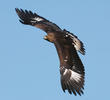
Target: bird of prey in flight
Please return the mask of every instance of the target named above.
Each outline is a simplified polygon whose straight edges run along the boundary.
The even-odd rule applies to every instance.
[[[45,41],[46,40],[53,43],[55,46],[59,57],[60,63],[60,70],[61,84],[63,91],[68,90],[69,93],[71,94],[78,95],[76,94],[82,95],[83,93],[84,88],[84,84],[85,72],[84,67],[81,60],[80,60],[79,56],[77,52],[78,51],[82,54],[84,55],[85,53],[84,45],[83,45],[82,41],[79,40],[78,37],[71,33],[65,29],[62,30],[60,27],[48,20],[42,17],[37,14],[27,10],[23,10],[21,9],[15,8],[16,12],[20,19],[19,21],[23,24],[28,25],[34,26],[38,28],[39,28],[47,33],[47,34],[48,35],[44,36]]]

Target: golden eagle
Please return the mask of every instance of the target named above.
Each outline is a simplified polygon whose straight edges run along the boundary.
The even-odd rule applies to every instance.
[[[68,91],[71,95],[73,93],[75,95],[79,94],[79,95],[83,94],[84,85],[84,81],[85,73],[84,67],[78,55],[77,51],[84,55],[85,53],[84,45],[83,44],[78,38],[78,37],[71,33],[65,29],[63,30],[58,26],[54,23],[53,23],[46,19],[42,17],[37,14],[30,11],[20,9],[16,8],[15,7],[16,12],[20,19],[19,21],[23,24],[30,25],[34,26],[41,29],[47,33],[47,35],[43,38],[48,41],[54,43],[55,46],[58,53],[59,58],[60,62],[60,68],[61,80],[61,84],[63,91],[68,90]]]

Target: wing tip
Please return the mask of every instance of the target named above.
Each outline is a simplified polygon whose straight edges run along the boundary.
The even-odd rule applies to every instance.
[[[80,90],[77,88],[73,88],[73,86],[69,84],[68,85],[66,89],[62,88],[64,93],[65,93],[65,90],[67,90],[70,95],[74,94],[76,97],[77,95],[81,96],[84,94],[83,90],[85,89],[81,88]]]
[[[84,46],[83,42],[79,40],[81,45],[79,51],[82,55],[85,55],[86,52]]]
[[[85,55],[86,54],[84,46],[82,47],[81,48],[79,51],[82,55]]]
[[[61,75],[61,84],[63,92],[65,92],[65,90],[67,90],[69,94],[74,94],[75,96],[79,95],[80,96],[85,93],[83,92],[84,88],[84,75],[77,73],[72,72],[69,70],[68,69],[67,73]],[[69,76],[70,74],[69,75],[70,71],[72,73],[71,76]]]
[[[31,11],[24,10],[20,8],[19,10],[19,8],[15,8],[15,10],[17,14],[20,19],[18,20],[23,24],[31,25],[35,24],[31,22],[33,20],[31,19],[35,17],[35,13],[34,15]]]
[[[84,94],[83,89],[82,87],[80,90],[76,89],[73,88],[72,85],[68,84],[66,89],[64,89],[63,87],[62,89],[65,94],[66,91],[64,90],[67,90],[70,95],[74,94],[76,97],[77,95],[82,96]]]
[[[15,8],[16,13],[18,10],[18,8]]]
[[[20,8],[19,10],[19,8],[15,8],[15,10],[17,14],[20,19],[20,21],[23,25],[24,24],[35,26],[35,24],[37,24],[41,22],[42,21],[46,20],[46,19],[42,17],[37,14],[32,12],[33,11],[28,10],[24,10]]]

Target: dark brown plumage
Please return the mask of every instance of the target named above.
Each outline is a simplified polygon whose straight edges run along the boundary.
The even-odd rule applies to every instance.
[[[85,74],[84,67],[78,55],[77,51],[84,55],[85,54],[85,50],[83,44],[75,35],[64,29],[65,30],[63,30],[55,24],[44,18],[40,16],[35,13],[33,13],[30,11],[25,10],[25,11],[21,9],[16,8],[15,10],[19,17],[22,24],[31,25],[41,29],[47,33],[47,35],[43,38],[48,41],[54,43],[55,46],[57,50],[59,56],[60,62],[60,68],[61,80],[61,84],[63,91],[68,90],[68,91],[71,95],[73,93],[75,95],[79,94],[79,95],[83,94],[84,84],[84,80]]]

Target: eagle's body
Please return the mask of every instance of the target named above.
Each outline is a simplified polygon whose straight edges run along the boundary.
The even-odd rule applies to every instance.
[[[26,11],[28,10],[23,11],[22,9],[16,9],[16,11],[18,15],[20,18],[20,22],[27,25],[31,25],[41,29],[47,33],[47,35],[43,38],[48,41],[54,43],[55,46],[57,50],[59,56],[60,62],[60,68],[61,80],[61,84],[63,91],[68,90],[68,91],[71,95],[73,92],[76,96],[77,92],[79,95],[83,94],[84,84],[84,78],[85,74],[84,67],[78,55],[77,51],[84,55],[85,54],[85,50],[83,44],[75,35],[64,29],[65,30],[63,30],[55,24],[40,16],[35,13],[30,12],[32,11]]]

